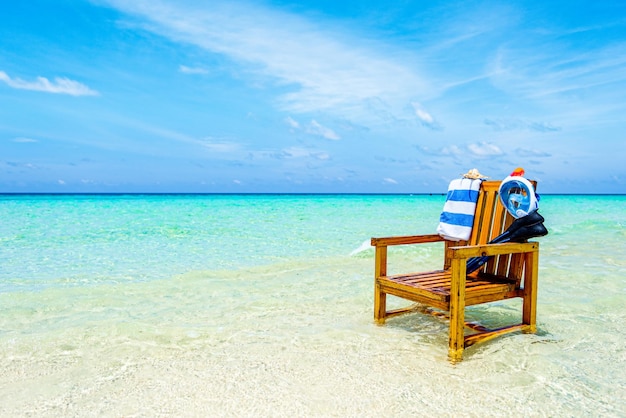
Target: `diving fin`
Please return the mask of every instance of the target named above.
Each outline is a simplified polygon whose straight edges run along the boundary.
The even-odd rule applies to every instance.
[[[542,223],[538,223],[533,225],[525,226],[519,229],[512,233],[509,237],[509,241],[514,242],[522,242],[528,239],[547,235],[548,231]]]
[[[523,242],[530,238],[538,237],[547,235],[548,231],[543,224],[545,219],[535,210],[527,215],[517,219],[511,224],[507,230],[500,235],[489,242],[489,244],[512,242]],[[485,256],[468,258],[466,269],[468,274],[475,271],[487,262],[489,257]]]
[[[509,228],[500,235],[492,240],[490,243],[499,243],[511,241],[513,236],[522,228],[528,227],[543,223],[545,220],[542,215],[537,212],[539,211],[534,211],[529,214],[523,217],[516,219],[509,227]],[[543,234],[538,236],[546,235],[548,230]]]

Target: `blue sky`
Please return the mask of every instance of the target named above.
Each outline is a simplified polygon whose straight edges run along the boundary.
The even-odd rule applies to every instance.
[[[626,3],[614,1],[344,1],[33,0],[4,2],[0,16],[0,192],[313,192],[444,193],[449,181],[474,167],[494,179],[506,177],[517,165],[526,168],[527,177],[537,179],[544,193],[626,193]]]

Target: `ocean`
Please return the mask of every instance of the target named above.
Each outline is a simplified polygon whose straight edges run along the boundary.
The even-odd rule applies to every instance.
[[[626,417],[626,345],[623,328],[626,321],[626,196],[543,195],[539,205],[550,235],[541,238],[537,334],[511,334],[466,349],[462,363],[452,364],[447,360],[447,324],[440,319],[415,313],[388,320],[383,327],[373,321],[373,250],[366,244],[371,237],[435,232],[445,195],[265,195],[0,195],[0,416],[155,417],[159,416],[376,417],[435,416]],[[441,267],[441,244],[398,247],[390,255],[392,269],[426,270]],[[516,320],[521,305],[514,300],[466,308],[466,317],[491,326]],[[403,302],[390,297],[389,304],[401,306]]]

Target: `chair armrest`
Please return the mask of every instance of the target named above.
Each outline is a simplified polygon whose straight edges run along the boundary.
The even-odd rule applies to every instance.
[[[437,234],[429,234],[427,235],[399,236],[391,237],[371,238],[371,245],[376,247],[380,247],[398,245],[417,244],[437,242],[444,241],[444,238]]]
[[[450,247],[451,254],[451,258],[456,259],[464,259],[472,257],[491,256],[496,255],[522,253],[535,252],[539,250],[539,243],[535,242],[530,242],[526,243],[506,243],[490,244],[470,246],[466,246]]]

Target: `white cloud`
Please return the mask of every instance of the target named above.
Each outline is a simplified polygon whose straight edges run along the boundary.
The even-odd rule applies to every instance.
[[[415,114],[422,125],[429,128],[437,130],[441,128],[439,124],[435,120],[433,116],[423,108],[421,104],[416,102],[412,102],[411,105],[413,108]]]
[[[22,137],[18,137],[16,138],[15,138],[11,141],[18,143],[34,143],[39,142],[38,140],[30,138]]]
[[[0,70],[0,81],[4,82],[9,86],[16,89],[30,90],[58,94],[66,94],[74,96],[92,96],[99,95],[99,92],[93,90],[81,83],[67,78],[56,77],[53,82],[44,77],[37,77],[36,81],[26,81],[19,78],[12,78],[4,72]]]
[[[432,124],[434,121],[433,117],[428,113],[421,109],[417,109],[416,112],[418,118],[427,124]]]
[[[286,148],[282,150],[282,153],[285,157],[292,158],[308,157],[310,155],[310,151],[306,149],[298,147],[289,147],[291,148]]]
[[[318,122],[316,120],[312,120],[307,128],[307,133],[314,135],[320,136],[330,140],[339,140],[340,136],[335,132],[331,129],[322,125]]]
[[[178,70],[182,73],[189,74],[207,74],[208,70],[198,67],[189,67],[184,65],[180,65]]]
[[[346,28],[324,24],[293,14],[270,9],[258,4],[243,2],[209,2],[201,3],[161,0],[108,0],[109,5],[144,20],[143,27],[175,41],[194,45],[208,51],[221,54],[244,66],[244,71],[256,78],[253,83],[269,83],[290,87],[278,97],[277,105],[283,110],[298,113],[331,109],[359,117],[371,116],[364,101],[378,98],[395,105],[396,109],[404,107],[412,97],[432,92],[435,88],[417,73],[413,64],[402,61],[402,55],[412,56],[412,52],[402,51],[392,44],[364,42],[359,34],[349,36]]]
[[[215,141],[209,137],[204,139],[199,142],[202,146],[208,149],[213,152],[220,153],[225,153],[234,152],[240,150],[241,145],[237,143],[225,141]]]
[[[469,144],[468,147],[469,151],[474,155],[478,157],[487,157],[499,155],[503,154],[502,150],[496,145],[484,142],[479,143]]]
[[[328,127],[324,126],[315,120],[311,120],[311,122],[303,128],[300,123],[291,117],[286,117],[285,121],[290,127],[292,131],[304,129],[304,131],[308,134],[316,136],[320,136],[326,139],[333,140],[337,140],[342,139],[335,131]]]
[[[395,179],[391,178],[384,178],[383,181],[388,184],[398,184],[398,183]]]
[[[562,118],[570,112],[569,119],[570,125],[581,124],[585,125],[596,118],[595,112],[606,112],[605,105],[607,101],[614,102],[614,94],[622,91],[626,82],[626,74],[623,69],[626,64],[626,42],[615,42],[596,48],[572,49],[564,43],[568,40],[568,33],[556,34],[542,38],[541,49],[532,43],[517,47],[499,48],[490,65],[493,70],[492,83],[510,96],[550,105],[559,110]],[[558,126],[540,124],[528,127],[540,130],[559,130]],[[553,54],[554,50],[560,50],[559,54]]]
[[[285,122],[293,129],[300,129],[300,125],[297,121],[290,117],[286,117]]]
[[[465,152],[464,151],[456,145],[452,145],[445,147],[441,150],[441,154],[446,155],[451,155],[456,156],[461,155]]]
[[[422,106],[418,103],[413,102],[412,105],[414,109],[416,116],[423,122],[430,125],[434,122],[434,118],[427,112],[422,108]]]
[[[560,131],[561,128],[550,123],[542,122],[537,122],[526,120],[519,118],[497,118],[495,119],[485,119],[484,122],[486,125],[491,126],[494,130],[499,131],[528,130],[539,132],[549,132]]]
[[[282,156],[286,158],[312,158],[320,160],[326,160],[330,159],[330,155],[328,153],[319,151],[312,151],[308,149],[300,147],[289,147],[291,148],[286,148],[282,150]]]
[[[515,150],[515,155],[523,157],[550,157],[551,155],[552,154],[546,152],[535,149],[529,149],[519,148]]]

